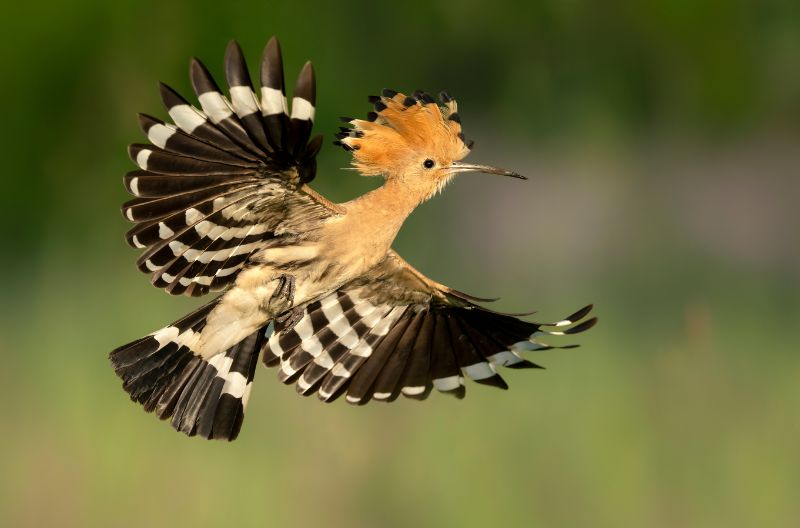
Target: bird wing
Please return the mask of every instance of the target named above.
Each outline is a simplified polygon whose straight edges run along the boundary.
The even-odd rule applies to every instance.
[[[315,193],[307,184],[314,178],[322,135],[309,140],[315,109],[315,82],[312,64],[307,63],[298,77],[289,114],[285,91],[280,46],[274,37],[266,46],[261,63],[261,93],[254,92],[241,49],[236,42],[230,42],[225,55],[225,74],[229,87],[229,97],[224,96],[207,69],[197,58],[191,61],[190,78],[201,107],[197,109],[168,86],[161,84],[161,96],[174,125],[140,114],[140,124],[150,143],[130,145],[128,154],[140,169],[125,175],[125,187],[136,197],[122,206],[123,216],[136,224],[125,236],[130,245],[144,250],[136,265],[151,276],[154,285],[171,293],[197,296],[227,287],[258,249],[287,237],[302,238],[304,233],[338,212],[337,207]]]
[[[390,250],[383,261],[366,275],[355,280],[329,295],[305,306],[295,323],[284,326],[277,324],[271,337],[265,344],[263,359],[268,366],[280,365],[279,378],[285,383],[296,383],[297,391],[307,395],[317,391],[321,400],[330,401],[345,393],[348,403],[362,404],[372,399],[391,401],[401,395],[424,400],[433,388],[462,398],[465,393],[464,378],[468,377],[477,382],[505,389],[507,385],[497,372],[496,366],[515,368],[542,368],[520,356],[522,352],[555,348],[571,348],[578,345],[555,347],[538,342],[539,336],[576,334],[592,327],[597,318],[584,319],[592,309],[590,305],[555,323],[530,323],[511,315],[491,311],[474,303],[477,299],[432,281]]]

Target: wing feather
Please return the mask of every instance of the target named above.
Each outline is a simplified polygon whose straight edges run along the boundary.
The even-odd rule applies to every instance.
[[[224,95],[205,65],[195,58],[190,63],[190,77],[200,108],[194,106],[167,85],[161,84],[161,96],[173,124],[145,115],[139,116],[140,125],[151,144],[132,144],[128,155],[140,168],[125,175],[125,188],[136,197],[122,205],[123,216],[136,224],[125,236],[129,244],[144,251],[136,263],[140,270],[151,275],[151,283],[174,295],[203,295],[210,290],[223,289],[234,282],[239,271],[248,265],[252,254],[269,244],[281,243],[289,246],[297,242],[290,234],[307,232],[340,211],[303,184],[313,179],[320,142],[319,136],[308,142],[314,113],[315,85],[313,70],[308,64],[299,75],[291,117],[287,114],[279,43],[274,38],[267,44],[262,60],[260,97],[254,89],[239,45],[232,41],[225,52],[224,69],[229,88],[229,98]]]
[[[509,387],[497,371],[498,367],[519,368],[541,368],[520,355],[530,351],[560,348],[541,343],[538,339],[545,335],[569,335],[587,330],[596,323],[596,318],[585,319],[591,311],[590,305],[555,323],[535,323],[492,311],[473,303],[470,297],[431,280],[414,269],[391,250],[383,262],[364,276],[347,284],[332,294],[305,307],[296,325],[277,329],[269,341],[270,351],[263,356],[268,367],[280,362],[282,382],[297,383],[298,391],[306,395],[317,392],[321,400],[332,401],[344,393],[349,403],[363,404],[371,400],[393,401],[400,395],[414,399],[425,399],[433,389],[462,398],[465,394],[465,377],[479,384],[505,389]]]

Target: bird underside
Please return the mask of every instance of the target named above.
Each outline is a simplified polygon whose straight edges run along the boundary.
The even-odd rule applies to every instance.
[[[466,394],[466,380],[503,389],[509,388],[499,372],[499,367],[518,369],[543,368],[525,356],[545,350],[574,348],[578,345],[553,345],[542,338],[577,334],[591,328],[597,320],[589,317],[591,305],[553,323],[533,323],[482,308],[455,291],[428,292],[422,297],[414,271],[392,253],[375,270],[311,302],[285,310],[262,321],[243,338],[230,338],[234,333],[240,335],[245,324],[240,316],[226,327],[224,322],[215,322],[213,314],[222,308],[226,296],[221,296],[190,315],[146,337],[114,350],[110,358],[132,399],[188,435],[232,440],[239,434],[259,355],[266,366],[277,368],[279,380],[306,396],[316,394],[323,402],[332,402],[344,395],[348,403],[361,405],[373,400],[392,402],[400,396],[423,401],[433,389],[462,399]],[[201,339],[211,324],[220,326],[209,336],[231,343],[209,348]],[[285,284],[273,290],[285,303],[290,301],[291,279],[278,279]]]
[[[125,176],[125,186],[136,197],[123,205],[123,215],[136,225],[126,235],[130,245],[143,251],[137,264],[155,286],[175,295],[201,296],[215,290],[223,293],[182,319],[110,352],[111,362],[131,399],[190,436],[233,440],[239,434],[259,358],[300,393],[329,403],[342,396],[352,405],[406,398],[424,400],[434,390],[463,399],[467,380],[503,389],[508,388],[498,369],[538,369],[528,356],[539,351],[578,346],[552,343],[542,339],[580,333],[594,326],[590,305],[552,323],[535,323],[487,309],[475,298],[428,279],[389,248],[396,230],[383,241],[362,217],[348,225],[346,208],[329,202],[308,187],[315,174],[321,136],[311,138],[316,87],[310,62],[302,70],[295,85],[290,112],[284,84],[281,50],[274,37],[267,45],[261,62],[259,91],[254,89],[240,48],[233,42],[225,53],[226,97],[203,64],[193,59],[190,78],[200,106],[194,106],[164,84],[160,90],[172,124],[143,114],[139,120],[150,143],[130,146],[130,156],[140,168]],[[429,96],[408,97],[392,91],[376,109],[375,123],[388,122],[391,113],[437,111]],[[459,142],[463,141],[454,101],[448,99],[447,115]],[[341,140],[353,144],[366,136],[353,133]],[[368,251],[344,251],[342,240]]]

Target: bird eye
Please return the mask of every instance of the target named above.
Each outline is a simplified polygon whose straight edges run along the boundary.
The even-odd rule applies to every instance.
[[[433,160],[431,159],[426,159],[423,163],[423,167],[427,169],[429,169],[433,168],[435,164]]]

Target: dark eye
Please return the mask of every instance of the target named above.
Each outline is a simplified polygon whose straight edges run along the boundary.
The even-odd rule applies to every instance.
[[[423,163],[423,167],[427,169],[429,169],[433,168],[435,164],[433,160],[431,159],[426,159]]]

